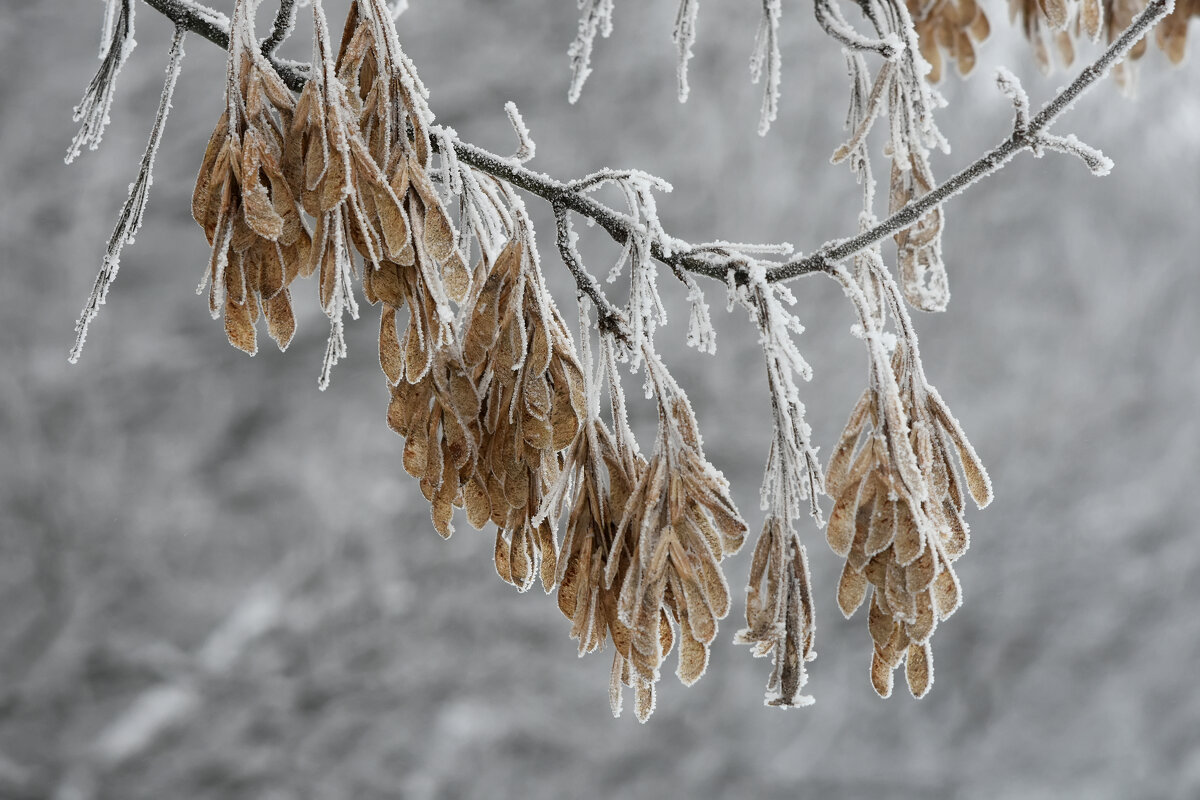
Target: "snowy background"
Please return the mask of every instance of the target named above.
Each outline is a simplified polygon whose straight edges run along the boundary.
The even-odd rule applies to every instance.
[[[231,348],[193,291],[208,253],[187,208],[196,168],[221,104],[222,53],[191,37],[146,219],[78,367],[66,364],[73,330],[156,106],[170,25],[139,3],[137,49],[126,69],[102,149],[64,167],[71,109],[93,71],[102,5],[92,0],[0,0],[0,257],[0,798],[337,798],[448,797],[1180,798],[1200,796],[1200,529],[1200,357],[1200,104],[1198,59],[1172,72],[1156,51],[1144,60],[1136,100],[1104,84],[1059,124],[1116,159],[1113,175],[1095,180],[1076,159],[1024,157],[950,207],[946,252],[954,297],[946,314],[918,317],[927,368],[990,468],[998,500],[971,516],[973,547],[959,564],[966,604],[934,637],[937,683],[927,699],[877,699],[868,682],[870,644],[863,615],[844,622],[833,603],[839,563],[806,522],[818,605],[818,654],[809,671],[816,706],[786,713],[760,705],[768,665],[729,643],[744,607],[723,622],[707,676],[686,692],[667,674],[650,724],[609,717],[606,655],[579,659],[552,597],[519,595],[493,575],[491,538],[466,527],[443,543],[384,423],[387,394],[374,355],[375,323],[364,318],[328,393],[315,389],[326,329],[311,301],[287,356],[265,347],[253,360]],[[769,137],[755,135],[760,90],[746,76],[759,4],[704,2],[688,105],[676,103],[671,0],[617,3],[614,37],[598,42],[594,72],[577,106],[566,104],[567,50],[578,18],[569,0],[413,0],[400,34],[431,90],[433,110],[467,140],[507,153],[515,147],[502,104],[516,100],[539,145],[534,167],[565,178],[606,165],[643,167],[676,186],[659,204],[668,231],[688,239],[789,240],[805,251],[850,231],[859,196],[847,169],[827,164],[842,135],[846,86],[839,49],[820,36],[804,4],[784,3],[784,103]],[[760,355],[744,312],[719,312],[716,358],[686,350],[680,312],[659,339],[698,412],[709,456],[728,476],[754,531],[768,434]],[[1019,72],[1036,104],[1068,78],[1036,75],[1028,46],[1007,26],[1004,3],[988,2],[994,33],[971,80],[948,79],[941,122],[956,151],[933,164],[943,177],[1006,134],[1011,111],[988,77],[999,62]],[[848,335],[853,314],[834,283],[816,276],[794,285],[815,380],[804,388],[817,441],[827,454],[866,378],[862,346]],[[545,267],[565,309],[572,297],[552,252]],[[750,547],[726,565],[734,588],[744,585]],[[650,404],[634,404],[639,424],[652,424]],[[533,202],[548,246],[547,210]],[[136,709],[166,713],[157,726]]]

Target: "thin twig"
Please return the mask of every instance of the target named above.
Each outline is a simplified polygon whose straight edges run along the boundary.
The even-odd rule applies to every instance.
[[[109,289],[119,270],[121,255],[126,244],[131,244],[142,224],[149,197],[154,165],[182,63],[185,29],[177,24],[169,52],[164,85],[156,115],[135,181],[130,184],[128,197],[119,214],[117,222],[107,244],[104,258],[88,300],[76,324],[76,339],[68,357],[70,363],[77,363],[86,340],[91,322],[98,316],[100,306],[106,302]]]
[[[624,318],[603,293],[596,278],[588,272],[584,266],[573,241],[568,209],[564,204],[556,202],[553,206],[557,229],[557,244],[562,260],[574,277],[581,294],[586,294],[593,302],[599,315],[599,325],[601,330],[613,334],[628,344],[630,338]]]

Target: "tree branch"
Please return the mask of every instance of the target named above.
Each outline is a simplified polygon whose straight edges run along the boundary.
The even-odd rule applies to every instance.
[[[1083,94],[1112,68],[1154,25],[1174,8],[1174,0],[1151,0],[1146,7],[1096,61],[1081,71],[1076,79],[1051,100],[1023,130],[1016,126],[1011,136],[927,194],[912,201],[875,226],[855,236],[833,241],[804,257],[770,265],[766,275],[769,282],[785,281],[816,272],[830,272],[833,264],[850,257],[881,240],[912,226],[930,211],[1002,167],[1023,149],[1036,149],[1045,130]],[[460,139],[452,140],[457,157],[469,165],[548,201],[555,209],[564,208],[594,220],[620,245],[628,241],[635,223],[625,215],[615,211],[580,190]],[[650,249],[654,258],[669,267],[725,281],[731,271],[740,276],[751,259],[743,253],[694,247],[681,240],[673,240],[668,250],[655,241]],[[224,48],[228,49],[228,26],[222,14],[190,0],[143,0],[177,24]],[[267,57],[288,86],[298,92],[307,80],[309,65],[277,60],[272,53]],[[293,0],[282,0],[277,23]],[[578,288],[591,295],[585,280]]]
[[[281,0],[273,25],[272,34],[262,43],[262,52],[265,57],[271,59],[278,48],[294,28],[297,14],[296,0]]]
[[[171,20],[179,27],[194,33],[227,51],[229,46],[229,23],[224,14],[190,0],[144,0],[145,3]],[[271,44],[278,34],[280,43],[286,35],[287,29],[280,30],[280,17],[284,16],[285,6],[291,6],[294,15],[294,0],[281,0],[281,6],[272,35],[264,44],[263,52],[282,79],[294,91],[301,91],[308,79],[309,65],[282,60],[275,57],[274,51],[279,42]]]
[[[1081,71],[1076,79],[1045,105],[1036,117],[1025,126],[1018,121],[1011,136],[930,192],[912,201],[878,224],[856,236],[823,246],[809,256],[795,259],[768,271],[768,281],[785,280],[820,269],[821,265],[843,260],[881,240],[913,225],[928,212],[961,192],[979,180],[997,171],[1023,149],[1036,150],[1047,128],[1136,45],[1154,24],[1171,12],[1175,0],[1152,0],[1146,7],[1096,61]]]

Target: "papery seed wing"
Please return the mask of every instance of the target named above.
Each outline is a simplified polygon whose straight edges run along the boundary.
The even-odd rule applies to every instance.
[[[858,492],[861,482],[855,482],[846,487],[836,501],[830,515],[826,531],[827,542],[832,550],[841,557],[845,557],[849,554],[856,531],[856,517],[858,505]]]
[[[913,698],[921,698],[927,694],[933,683],[933,671],[932,654],[930,646],[927,642],[923,644],[912,643],[908,649],[906,659],[906,680]]]
[[[930,408],[945,431],[955,444],[971,495],[980,509],[984,508],[993,500],[993,494],[990,479],[981,461],[939,393],[932,387],[928,387],[930,402]]]
[[[873,652],[870,675],[873,688],[881,698],[886,698],[891,695],[893,687],[893,673],[891,667],[878,651]]]
[[[709,651],[707,647],[692,636],[689,627],[681,624],[680,650],[678,659],[677,676],[685,686],[691,686],[703,675],[707,668]]]
[[[936,576],[931,591],[934,608],[940,620],[945,620],[954,613],[961,604],[961,588],[957,577],[953,570],[947,566]]]
[[[903,500],[895,504],[896,512],[896,525],[893,546],[896,562],[901,566],[906,566],[923,553],[926,548],[926,542],[909,501]]]
[[[872,594],[872,601],[869,608],[868,617],[868,628],[876,648],[884,648],[893,635],[896,620],[880,605],[881,598],[879,590],[875,590]]]
[[[838,584],[837,599],[839,607],[845,617],[849,619],[864,601],[868,585],[865,575],[861,572],[854,570],[848,562],[843,567],[842,573]]]
[[[210,195],[210,186],[213,181],[220,181],[223,177],[216,169],[218,155],[227,142],[228,134],[228,113],[224,111],[210,136],[194,188],[192,200],[192,213],[195,220],[203,226],[208,216],[208,199]]]

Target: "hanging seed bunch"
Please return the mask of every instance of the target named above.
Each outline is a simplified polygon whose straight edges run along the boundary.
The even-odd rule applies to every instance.
[[[805,549],[791,523],[786,517],[774,513],[768,515],[755,546],[747,590],[746,628],[738,632],[734,642],[753,646],[754,657],[771,657],[774,664],[768,680],[765,703],[772,706],[800,707],[812,704],[814,698],[800,693],[807,682],[806,663],[815,659],[815,620],[810,577]]]
[[[646,376],[658,400],[659,424],[654,450],[630,492],[605,568],[605,588],[619,587],[616,616],[629,630],[628,654],[623,658],[621,681],[635,690],[635,714],[643,721],[653,712],[661,664],[674,645],[673,623],[678,625],[680,650],[677,675],[686,686],[698,681],[707,665],[709,647],[717,632],[717,621],[729,613],[730,595],[719,561],[740,549],[747,527],[729,497],[727,480],[704,458],[697,423],[685,396],[653,351],[646,347],[643,353]]]
[[[337,61],[337,73],[356,111],[366,152],[391,180],[386,189],[376,188],[362,197],[363,206],[378,215],[386,233],[392,228],[395,234],[386,240],[386,257],[404,266],[420,266],[449,331],[449,301],[464,303],[471,285],[465,259],[456,245],[455,227],[430,179],[431,159],[430,128],[433,117],[427,102],[427,92],[411,62],[400,48],[390,10],[381,0],[357,0],[351,5]],[[413,224],[420,226],[419,234],[410,232]],[[399,208],[392,207],[391,198],[399,200]]]
[[[282,350],[287,347],[296,328],[288,288],[296,277],[310,273],[311,238],[302,220],[297,197],[284,174],[285,133],[292,124],[295,107],[293,96],[257,47],[250,0],[238,0],[232,20],[227,71],[226,108],[210,138],[196,184],[192,204],[193,216],[204,230],[213,252],[204,278],[209,287],[209,307],[214,319],[224,314],[226,333],[232,345],[253,355],[257,349],[255,326],[261,306],[270,334]]]
[[[337,82],[345,87],[346,107],[355,123],[354,157],[364,166],[367,191],[358,191],[363,216],[376,223],[362,231],[355,243],[365,260],[362,290],[368,302],[381,304],[379,359],[392,391],[387,423],[405,439],[404,468],[419,480],[423,495],[430,503],[434,527],[444,538],[453,534],[453,509],[467,507],[469,520],[478,527],[487,520],[486,510],[481,513],[478,487],[481,399],[454,332],[452,303],[465,302],[471,281],[456,243],[453,224],[428,175],[430,156],[428,129],[431,118],[424,88],[398,43],[389,10],[376,0],[352,3],[336,63]],[[397,333],[400,310],[409,312],[403,335]],[[378,177],[368,166],[385,165]],[[382,236],[369,238],[373,228]]]
[[[750,283],[740,291],[738,298],[751,314],[761,334],[773,417],[773,435],[761,492],[761,506],[767,513],[764,527],[756,543],[747,590],[746,628],[739,632],[734,641],[753,646],[755,657],[771,657],[774,665],[767,684],[766,704],[794,708],[811,704],[814,698],[799,693],[808,680],[804,664],[814,659],[815,616],[806,551],[792,524],[807,512],[818,524],[823,524],[818,499],[824,492],[824,479],[794,378],[811,379],[811,370],[796,347],[791,335],[804,331],[796,318],[783,306],[796,301],[785,287],[768,284],[764,268],[757,266],[751,272]]]
[[[990,25],[987,15],[976,0],[937,0],[931,3],[922,3],[917,0],[907,0],[907,6],[913,20],[918,38],[921,54],[930,65],[931,69],[927,76],[928,80],[937,83],[942,79],[945,59],[954,62],[960,74],[965,77],[971,73],[976,61],[976,46],[990,35]]]
[[[838,587],[838,604],[845,616],[851,616],[872,592],[867,624],[874,644],[871,672],[872,686],[884,698],[892,693],[892,671],[905,662],[908,687],[915,698],[925,695],[933,682],[931,639],[938,622],[947,619],[961,604],[961,587],[952,566],[968,547],[968,529],[964,519],[965,495],[951,454],[956,453],[969,493],[981,509],[992,500],[991,486],[984,467],[938,392],[926,381],[914,342],[908,336],[912,328],[893,281],[887,281],[890,305],[904,336],[897,340],[890,360],[883,351],[885,340],[867,313],[861,293],[856,293],[871,358],[871,381],[853,411],[829,462],[825,483],[835,501],[827,529],[828,544],[846,560]],[[842,281],[853,280],[844,272]]]
[[[349,89],[338,74],[356,74],[354,62],[339,64],[335,58],[324,12],[319,2],[313,2],[315,75],[302,90],[289,143],[289,174],[299,186],[305,210],[316,219],[311,270],[319,272],[320,304],[332,324],[321,380],[322,387],[328,385],[330,370],[345,353],[343,315],[347,311],[356,319],[358,311],[351,288],[355,268],[352,247],[364,258],[366,273],[382,270],[385,263],[407,266],[415,265],[417,244],[401,199],[407,195],[407,170],[402,170],[390,180],[368,147],[363,134],[358,93]],[[440,323],[430,333],[429,347],[449,341],[452,313],[435,263],[420,264]],[[381,58],[381,69],[392,68],[391,62]],[[357,20],[357,3],[350,15]]]
[[[469,521],[477,528],[486,523],[490,507],[479,491],[483,483],[478,473],[481,432],[481,397],[470,370],[464,361],[461,348],[441,310],[444,306],[444,290],[438,266],[426,246],[425,220],[431,214],[442,213],[440,204],[426,206],[419,198],[407,204],[410,211],[413,263],[406,266],[386,259],[376,271],[367,267],[364,277],[364,295],[370,303],[381,302],[379,360],[392,392],[387,424],[405,439],[404,468],[419,480],[423,495],[431,502],[434,527],[445,538],[453,533],[453,508],[467,506]],[[397,331],[399,310],[407,308],[408,320],[402,337]]]
[[[464,337],[463,354],[483,397],[479,482],[472,488],[480,507],[479,517],[491,520],[497,526],[495,561],[498,574],[524,592],[538,573],[547,592],[555,585],[557,552],[550,520],[538,517],[546,490],[560,479],[560,452],[572,444],[586,417],[583,374],[566,326],[549,296],[536,257],[536,246],[526,220],[519,218],[518,232],[489,267],[476,292]]]
[[[945,102],[925,77],[931,71],[907,5],[896,0],[873,0],[869,15],[880,38],[868,40],[850,30],[840,15],[830,11],[825,25],[846,44],[852,91],[848,122],[852,137],[833,154],[834,164],[848,159],[864,188],[863,225],[873,224],[874,181],[871,176],[866,141],[876,122],[885,114],[888,119],[889,137],[885,151],[891,158],[889,215],[933,190],[936,185],[929,159],[931,149],[950,150],[933,117],[934,109]],[[911,304],[925,311],[943,311],[950,297],[941,241],[945,222],[942,206],[935,206],[914,224],[895,235],[905,297]],[[968,19],[954,35],[953,54],[965,72],[973,63],[973,49],[968,56],[971,25],[982,35],[987,22],[978,23],[980,11],[972,5],[954,6],[954,14]],[[923,46],[928,50],[928,41],[944,42],[936,27],[951,24],[950,8],[931,9],[924,18],[932,26]],[[871,82],[862,53],[874,51],[886,58]],[[958,26],[960,17],[955,15],[953,24]]]
[[[646,471],[646,461],[639,453],[627,420],[614,354],[615,346],[610,336],[601,336],[601,364],[594,370],[591,364],[586,309],[582,312],[581,325],[584,329],[584,365],[589,376],[595,377],[587,393],[587,417],[579,434],[564,455],[563,467],[556,482],[545,495],[542,515],[554,520],[568,514],[556,573],[559,609],[571,623],[570,636],[578,641],[580,655],[601,650],[610,639],[614,648],[610,687],[610,705],[615,716],[622,711],[622,686],[633,683],[631,628],[621,620],[618,610],[619,593],[632,559],[629,549],[614,548],[621,519],[637,480]],[[611,431],[599,414],[600,372],[606,373],[613,421]],[[612,581],[604,579],[609,563],[615,563]]]
[[[401,49],[391,15],[382,0],[354,0],[349,11],[337,60],[339,76],[358,103],[363,135],[375,160],[390,174],[395,174],[402,158],[412,157],[422,170],[428,169],[430,160],[429,127],[433,117],[428,105],[428,94],[411,61]]]
[[[486,521],[487,498],[479,499],[478,465],[481,400],[455,343],[425,351],[419,331],[431,323],[421,320],[421,310],[428,307],[414,269],[385,264],[378,274],[395,276],[395,284],[378,280],[372,284],[382,302],[380,338],[380,361],[392,390],[387,418],[390,428],[405,439],[403,463],[406,472],[419,479],[423,495],[430,502],[434,528],[446,539],[453,533],[453,508],[467,506],[469,522],[480,528]],[[410,322],[402,342],[396,331],[398,306],[390,301],[399,300],[410,308]]]

